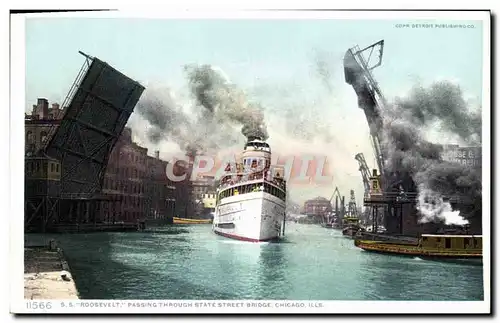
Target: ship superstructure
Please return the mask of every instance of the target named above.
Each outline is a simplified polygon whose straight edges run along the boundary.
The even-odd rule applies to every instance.
[[[247,142],[241,155],[236,162],[236,165],[228,165],[217,189],[216,205],[213,226],[213,231],[217,234],[230,238],[247,241],[256,242],[275,240],[283,237],[285,226],[286,186],[283,166],[271,166],[271,148],[265,141],[257,137],[250,137]]]

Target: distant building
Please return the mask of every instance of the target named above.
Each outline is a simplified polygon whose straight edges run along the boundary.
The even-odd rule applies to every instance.
[[[201,216],[204,217],[211,217],[211,212],[215,212],[216,202],[216,194],[217,193],[213,192],[212,193],[208,193],[203,195],[202,202],[203,208],[201,212]]]
[[[332,211],[332,206],[329,200],[323,197],[317,197],[313,199],[307,200],[304,204],[304,214],[309,215],[307,216],[313,217],[320,222],[326,215]]]
[[[205,203],[208,203],[209,199],[208,196],[212,196],[215,197],[216,192],[215,181],[215,177],[213,176],[202,175],[191,181],[192,189],[192,197],[194,200],[194,211],[195,215],[204,216],[211,211],[205,207]],[[212,201],[215,203],[215,200]]]
[[[25,114],[25,155],[29,156],[32,155],[44,146],[52,133],[54,133],[59,126],[64,113],[57,103],[53,103],[51,108],[49,110],[49,104],[47,100],[43,98],[39,98],[36,105],[34,105],[31,114]]]
[[[194,198],[201,200],[205,194],[210,193],[208,192],[214,193],[215,191],[215,177],[213,176],[199,176],[199,177],[192,181],[193,190],[193,194]]]
[[[443,159],[451,162],[455,162],[467,166],[476,167],[481,168],[482,164],[482,147],[461,147],[458,145],[444,145]]]

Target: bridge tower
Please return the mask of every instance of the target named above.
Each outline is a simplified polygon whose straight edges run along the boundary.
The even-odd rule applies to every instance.
[[[142,94],[144,87],[99,59],[79,52],[85,57],[85,61],[72,86],[63,104],[64,114],[59,126],[51,129],[48,136],[49,139],[35,155],[40,158],[40,162],[26,159],[26,167],[39,164],[44,172],[30,174],[44,175],[45,190],[36,189],[41,187],[39,179],[31,175],[26,179],[25,216],[25,228],[37,231],[42,231],[63,225],[94,224],[99,220],[95,217],[102,203],[113,203],[118,200],[112,196],[102,195],[102,186],[109,155]],[[51,167],[59,164],[59,172],[54,173],[50,172]]]
[[[403,214],[415,213],[415,199],[399,199],[398,193],[401,189],[416,197],[416,188],[410,174],[388,173],[385,164],[386,153],[381,143],[383,122],[382,117],[387,103],[372,73],[374,69],[382,64],[384,45],[383,39],[363,49],[356,46],[348,50],[344,57],[344,67],[345,81],[352,86],[358,98],[358,107],[364,111],[370,131],[370,136],[378,171],[375,176],[380,186],[380,195],[369,195],[364,197],[364,205],[372,208],[371,213],[382,211],[388,232],[397,233],[403,233]],[[365,168],[364,164],[362,176],[366,178]]]

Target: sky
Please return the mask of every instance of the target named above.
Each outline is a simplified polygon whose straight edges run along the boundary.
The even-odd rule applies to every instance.
[[[478,103],[482,94],[482,26],[480,21],[465,21],[459,23],[472,24],[474,28],[461,29],[451,28],[398,28],[397,24],[428,23],[458,23],[447,21],[347,20],[185,20],[104,18],[27,18],[26,23],[26,112],[30,111],[37,98],[43,97],[52,102],[62,103],[84,60],[78,50],[97,57],[149,88],[167,88],[175,94],[179,101],[187,102],[189,97],[183,66],[187,64],[209,64],[218,67],[230,81],[246,92],[249,98],[263,104],[270,137],[268,141],[275,154],[299,156],[305,154],[327,157],[333,179],[328,183],[291,185],[290,193],[293,200],[299,203],[317,196],[329,198],[337,185],[348,202],[349,189],[354,189],[359,205],[362,200],[363,185],[354,154],[363,152],[370,168],[375,166],[368,134],[368,126],[363,111],[357,107],[357,98],[351,86],[345,83],[342,62],[345,51],[356,45],[365,47],[384,38],[385,43],[382,64],[373,73],[388,101],[405,94],[417,83],[429,84],[437,80],[450,80],[460,85],[468,99]],[[158,148],[165,159],[180,151],[176,143],[151,144],[145,135],[146,123],[135,113],[129,122],[133,130],[135,140],[152,152]],[[322,74],[318,73],[319,62],[326,72]]]

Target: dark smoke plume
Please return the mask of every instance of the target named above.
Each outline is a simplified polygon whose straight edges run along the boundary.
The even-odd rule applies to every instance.
[[[382,145],[386,155],[386,166],[388,171],[409,174],[418,188],[419,196],[418,208],[422,217],[421,222],[444,220],[449,223],[451,217],[459,218],[456,213],[452,211],[449,204],[443,201],[444,196],[466,196],[473,201],[481,201],[481,173],[479,169],[443,160],[443,148],[441,144],[428,142],[424,137],[425,127],[436,121],[440,122],[447,133],[455,134],[466,142],[479,146],[481,142],[481,124],[480,111],[471,112],[462,96],[462,92],[459,87],[449,82],[438,82],[426,88],[420,86],[413,89],[408,98],[398,98],[395,103],[383,112],[384,127]],[[460,210],[460,216],[480,221],[481,214],[480,210]]]
[[[440,121],[444,129],[451,133],[456,134],[467,143],[474,144],[481,144],[481,111],[471,111],[463,97],[463,93],[459,86],[447,81],[433,83],[428,89],[421,86],[414,87],[408,98],[404,99],[397,98],[396,104],[403,113],[408,114],[407,118],[418,125],[422,126],[434,121]]]
[[[247,101],[242,91],[237,89],[228,82],[209,65],[191,65],[185,67],[188,77],[191,90],[199,105],[203,106],[210,114],[218,115],[220,119],[242,126],[242,133],[245,137],[254,136],[260,137],[265,141],[268,137],[267,128],[264,119],[263,110],[261,106]]]
[[[238,90],[226,80],[224,76],[208,65],[197,66],[192,65],[185,67],[190,92],[196,101],[194,113],[188,114],[184,106],[179,105],[170,94],[168,88],[164,91],[147,90],[139,102],[136,109],[140,116],[149,123],[147,134],[149,141],[155,144],[163,140],[177,143],[189,155],[195,155],[200,153],[215,152],[219,149],[232,146],[240,141],[234,127],[241,127],[241,132],[246,136],[258,136],[265,140],[268,136],[262,109],[259,105],[247,102],[242,92]]]
[[[149,127],[147,133],[148,138],[152,143],[156,144],[164,139],[170,140],[184,144],[187,144],[187,137],[192,127],[192,123],[179,106],[177,106],[174,100],[171,96],[168,90],[163,92],[161,99],[157,94],[147,91],[143,97],[138,103],[135,110],[149,123]]]

